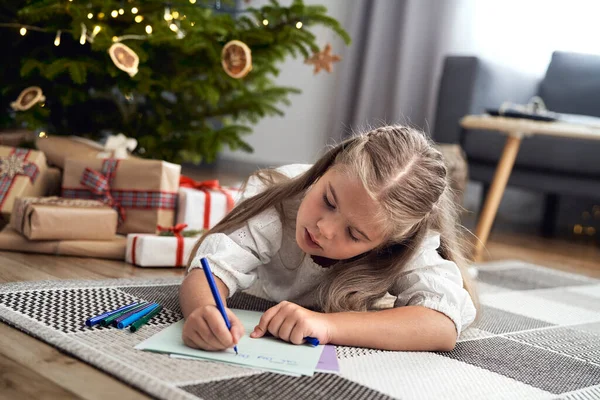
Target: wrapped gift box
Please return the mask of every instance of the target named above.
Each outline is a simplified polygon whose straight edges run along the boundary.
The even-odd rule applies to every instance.
[[[129,234],[127,237],[126,262],[141,267],[182,267],[186,266],[191,253],[199,238],[198,236],[194,237],[161,236],[149,234]]]
[[[174,223],[181,166],[163,161],[154,160],[132,159],[121,160],[111,159],[73,159],[66,160],[63,174],[62,197],[92,199],[99,200],[116,209],[119,215],[119,223],[117,232],[121,234],[134,233],[155,233],[157,225],[170,226]]]
[[[39,135],[34,131],[23,129],[4,129],[0,131],[0,145],[13,147],[26,146],[35,142]]]
[[[27,149],[0,146],[0,212],[4,220],[8,222],[16,198],[30,196],[41,196],[45,194],[48,186],[46,175],[47,168],[45,155],[41,152]]]
[[[239,190],[235,188],[222,188],[217,180],[196,182],[187,177],[182,176],[180,183],[177,218],[177,223],[186,223],[190,229],[200,230],[213,228],[234,206],[236,201],[239,196]]]
[[[62,172],[59,168],[49,167],[46,171],[46,180],[45,178],[46,185],[46,189],[43,193],[47,196],[58,196],[61,194],[62,176]]]
[[[100,144],[91,140],[75,136],[65,137],[53,136],[36,139],[36,147],[46,155],[48,164],[63,169],[67,158],[104,158],[111,157],[111,150]],[[137,158],[129,155],[127,158]]]
[[[119,260],[124,260],[127,240],[126,236],[115,235],[113,239],[104,241],[92,240],[51,240],[45,241],[29,240],[11,228],[7,226],[0,233],[0,250],[33,253],[38,253],[54,255],[62,255],[99,258]]]
[[[102,202],[94,200],[76,199],[67,199],[56,197],[27,197],[16,199],[10,222],[10,227],[31,240],[111,240],[116,234],[118,216],[116,211]]]
[[[36,141],[36,147],[46,155],[48,164],[59,168],[64,169],[65,160],[69,157],[88,158],[96,158],[97,154],[103,151],[103,147],[100,145],[91,141],[82,141],[71,137],[49,136],[51,137],[38,138]]]

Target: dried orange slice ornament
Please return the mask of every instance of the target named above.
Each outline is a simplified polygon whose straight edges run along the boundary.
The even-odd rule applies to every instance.
[[[137,54],[133,50],[127,46],[121,43],[114,43],[108,50],[110,56],[115,65],[120,69],[126,72],[132,77],[138,72],[139,58]]]
[[[41,88],[37,86],[32,86],[23,90],[19,95],[16,101],[11,102],[11,108],[16,111],[24,111],[29,109],[39,102],[39,103],[43,103],[46,99],[43,93]]]
[[[225,45],[222,51],[221,60],[224,71],[231,77],[237,79],[245,77],[252,69],[251,49],[246,44],[238,40],[232,40]]]

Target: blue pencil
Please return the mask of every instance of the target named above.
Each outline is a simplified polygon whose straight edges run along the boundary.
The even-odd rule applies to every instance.
[[[92,317],[88,318],[85,322],[86,325],[90,327],[97,324],[101,322],[101,320],[112,315],[125,310],[133,307],[139,303],[135,302],[128,305],[121,307],[118,309],[110,311],[108,311],[102,314]]]
[[[209,285],[217,307],[224,319],[228,329],[231,330],[231,324],[228,317],[223,304],[215,281],[212,274],[207,258],[201,258],[202,268],[204,272]],[[234,346],[234,351],[238,354],[237,346]]]

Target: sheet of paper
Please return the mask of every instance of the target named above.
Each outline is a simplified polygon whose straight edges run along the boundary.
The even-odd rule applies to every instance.
[[[302,375],[298,373],[294,373],[273,368],[265,369],[267,368],[261,368],[262,370],[270,372],[274,372],[280,374],[286,375],[294,377],[298,377],[302,376]],[[168,355],[172,358],[181,359],[193,360],[200,361],[208,361],[208,360],[196,357],[189,356],[177,354],[172,354]],[[323,372],[318,370],[317,370],[317,372]]]
[[[220,361],[259,368],[284,371],[292,373],[313,376],[324,346],[313,347],[309,345],[294,345],[272,337],[265,337],[257,339],[253,339],[246,335],[241,338],[238,344],[238,355],[231,349],[219,352],[211,352],[194,349],[185,346],[181,337],[184,321],[181,320],[135,346],[136,349],[172,354],[178,354],[210,360]],[[231,309],[241,321],[249,334],[259,321],[262,313],[251,311]]]
[[[324,345],[323,351],[319,360],[316,368],[316,372],[329,373],[339,373],[339,365],[335,348],[335,346],[331,345]],[[188,359],[195,360],[199,360],[199,357],[194,357],[176,354],[169,354],[173,358]],[[298,374],[292,373],[288,371],[283,371],[276,369],[268,369],[271,371],[297,377],[302,375]]]
[[[317,372],[335,373],[339,373],[339,365],[335,348],[335,346],[331,345],[325,345],[322,353],[316,368]]]

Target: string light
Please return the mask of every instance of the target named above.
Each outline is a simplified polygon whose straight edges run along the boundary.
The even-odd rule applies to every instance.
[[[269,23],[270,22],[266,19],[265,19],[262,21],[263,25],[267,26]]]
[[[116,42],[120,39],[116,36],[113,36],[112,39],[113,42]]]
[[[81,24],[81,29],[82,29],[80,37],[80,44],[83,45],[85,44],[86,40],[86,36],[87,30],[86,26],[82,23]]]
[[[88,41],[93,44],[93,38],[103,29],[98,25],[94,26],[91,36],[88,36],[85,24],[81,23],[81,33],[79,42],[82,46]],[[172,13],[169,6],[165,6],[164,19],[169,22],[180,18],[180,13],[175,10]],[[181,38],[185,37],[185,32],[180,29],[179,22],[175,23],[170,23],[169,27],[173,32],[177,32],[177,37]],[[121,8],[112,10],[110,14],[114,19],[125,13],[125,9]],[[54,44],[56,47],[60,46],[62,31],[58,30],[55,37]],[[29,30],[23,25],[19,30],[20,36],[25,36]],[[145,18],[141,15],[136,15],[133,20],[137,23],[141,23]],[[145,30],[148,35],[152,34],[153,30],[152,25],[146,25]],[[106,16],[104,12],[98,12],[97,17],[100,21]],[[137,7],[131,7],[132,14],[139,14],[139,8]],[[85,16],[92,21],[94,14],[90,12]],[[302,22],[297,22],[295,26],[299,29],[303,26]],[[261,22],[266,26],[270,23],[265,19]],[[220,8],[220,1],[216,1],[215,7]],[[181,21],[186,20],[186,15],[181,15]],[[196,4],[197,0],[189,0],[191,4]],[[190,21],[190,26],[195,26],[195,21]],[[115,36],[112,41],[119,41],[119,38]],[[73,0],[69,0],[71,3]],[[600,213],[594,213],[595,215]]]
[[[40,131],[42,132],[39,132],[38,136],[39,138],[43,138],[47,137],[47,135],[45,131]]]
[[[303,23],[299,21],[299,22],[296,23],[296,27],[297,29],[301,29],[303,25]]]
[[[171,21],[173,18],[172,13],[171,15],[170,9],[169,7],[165,7],[164,16],[165,21]]]

